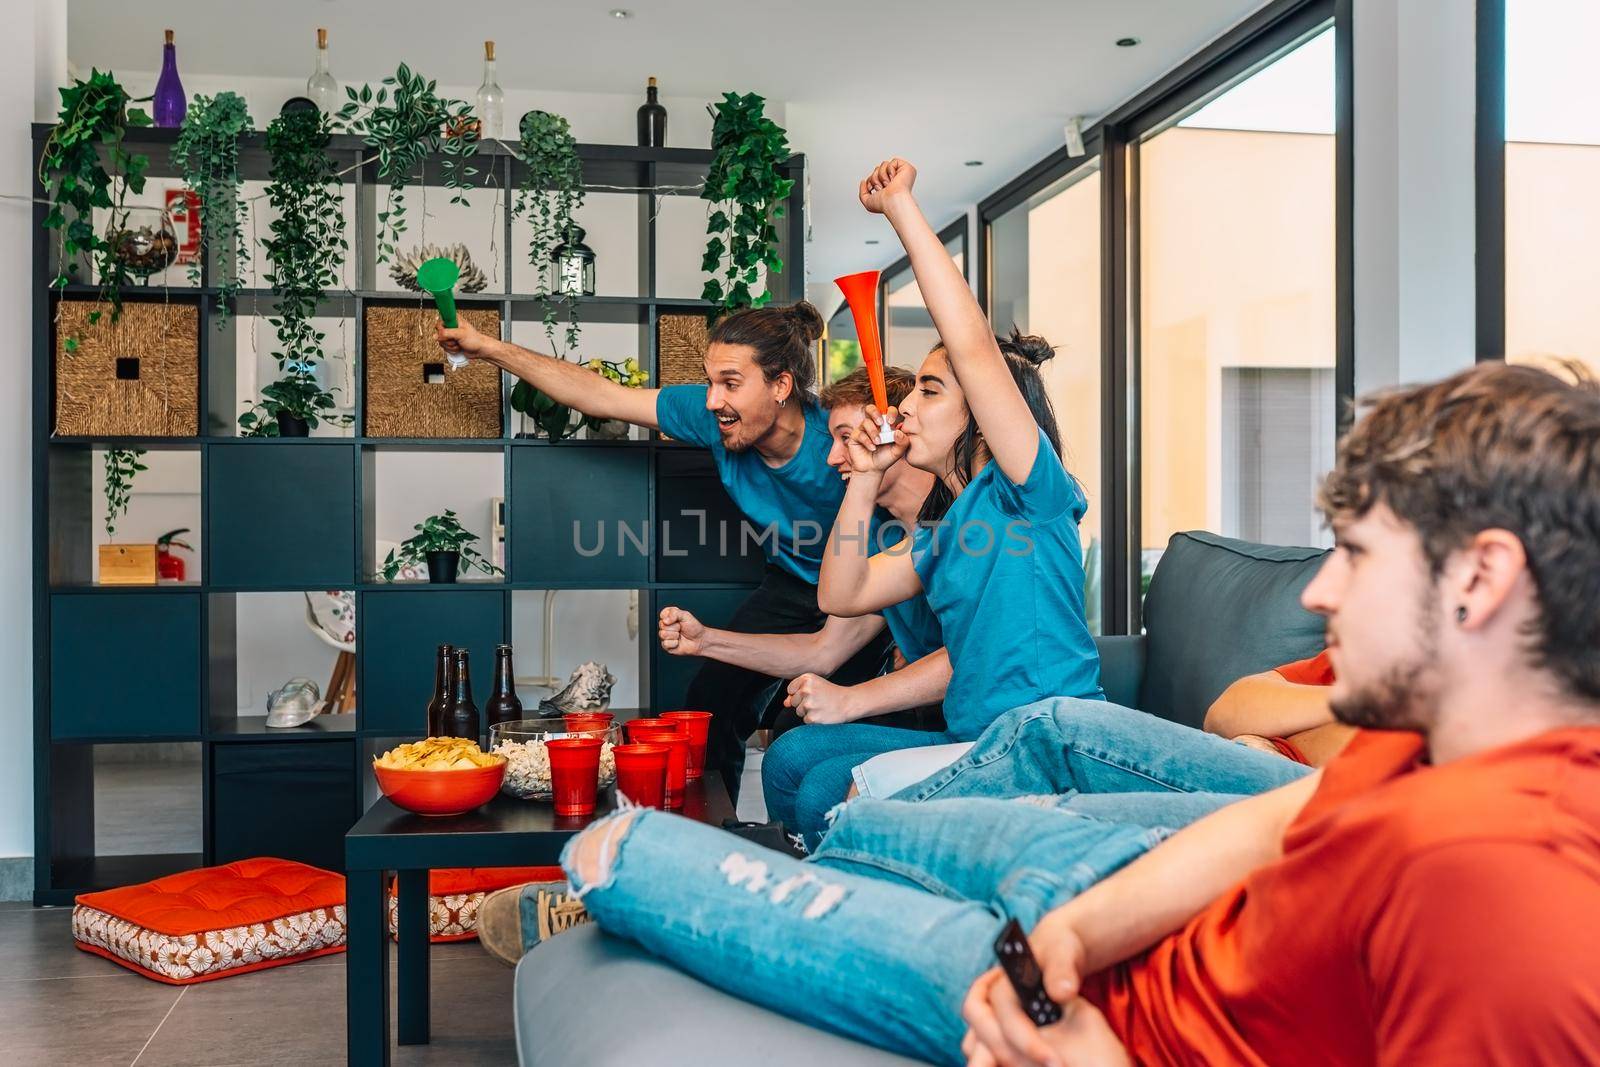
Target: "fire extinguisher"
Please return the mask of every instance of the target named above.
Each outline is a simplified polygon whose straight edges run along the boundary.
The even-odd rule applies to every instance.
[[[192,546],[180,539],[178,535],[189,532],[188,528],[180,528],[161,535],[156,542],[158,576],[160,580],[180,582],[185,581],[186,567],[184,558],[173,553],[172,549],[180,548],[193,552]]]

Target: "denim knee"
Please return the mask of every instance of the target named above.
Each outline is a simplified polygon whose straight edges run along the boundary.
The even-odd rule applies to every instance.
[[[763,756],[761,768],[762,784],[769,820],[793,825],[796,815],[796,798],[803,785],[805,776],[815,762],[798,729],[781,735],[772,743]]]

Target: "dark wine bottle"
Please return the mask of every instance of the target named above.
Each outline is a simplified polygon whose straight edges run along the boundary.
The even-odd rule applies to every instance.
[[[502,723],[523,719],[523,707],[516,693],[511,644],[497,645],[492,694],[484,706],[484,727],[486,731]]]
[[[649,77],[647,87],[647,101],[637,110],[638,132],[638,145],[648,147],[665,147],[667,116],[666,108],[658,102],[657,78]]]
[[[434,690],[427,707],[427,736],[444,736],[444,716],[452,698],[453,684],[453,647],[447,644],[442,644],[437,648]]]
[[[443,725],[442,736],[465,738],[477,741],[481,740],[481,723],[478,709],[472,697],[468,650],[457,648],[454,652],[454,664],[452,694]]]

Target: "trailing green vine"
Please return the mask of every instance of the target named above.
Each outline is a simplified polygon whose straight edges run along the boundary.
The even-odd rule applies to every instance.
[[[515,214],[528,220],[532,229],[528,257],[536,282],[535,294],[544,299],[543,322],[552,348],[557,348],[555,333],[559,313],[549,288],[550,262],[553,251],[572,239],[575,227],[573,216],[584,202],[583,169],[568,121],[560,116],[539,110],[523,115],[516,155],[526,168],[512,208]],[[566,350],[574,349],[579,340],[578,300],[567,299]]]
[[[479,124],[467,102],[436,95],[437,81],[428,80],[402,63],[393,76],[384,78],[376,92],[368,85],[346,88],[348,99],[338,116],[377,153],[378,177],[390,183],[385,210],[378,212],[377,261],[383,264],[396,254],[399,237],[406,230],[405,187],[430,153],[442,153],[444,186],[452,190],[451,203],[467,204],[466,195],[478,170],[473,164],[479,145]]]
[[[783,263],[777,252],[777,231],[772,221],[784,215],[783,200],[789,195],[794,180],[780,176],[790,153],[785,130],[764,115],[764,98],[755,94],[740,95],[729,92],[713,107],[712,160],[701,198],[716,206],[707,219],[708,242],[701,269],[713,275],[704,286],[702,298],[718,305],[710,314],[713,318],[721,312],[764,305],[771,299],[771,282],[761,294],[752,294],[750,287],[758,282],[763,264],[770,275],[783,271]]]
[[[267,146],[271,162],[266,197],[277,213],[264,244],[268,262],[266,278],[275,295],[275,315],[267,320],[276,330],[278,346],[273,353],[283,377],[262,389],[262,400],[248,407],[238,420],[243,436],[279,436],[277,417],[280,413],[305,420],[313,428],[323,421],[346,426],[354,420],[350,414],[334,414],[335,400],[315,379],[315,366],[323,360],[325,335],[312,324],[323,291],[339,286],[339,271],[346,248],[342,187],[328,153],[332,125],[326,113],[310,108],[283,112],[267,128]]]
[[[210,97],[197,94],[189,106],[171,155],[184,181],[198,196],[200,208],[200,252],[189,266],[188,276],[193,284],[200,285],[203,262],[212,251],[218,251],[216,286],[219,291],[217,326],[222,329],[230,315],[232,302],[241,285],[240,277],[252,254],[247,237],[248,200],[240,195],[244,183],[239,171],[239,136],[253,127],[245,99],[229,91]]]
[[[58,122],[43,146],[38,177],[51,203],[43,225],[62,232],[58,270],[53,287],[65,287],[80,277],[80,256],[87,256],[99,277],[99,300],[110,304],[113,323],[121,317],[121,288],[130,281],[127,266],[115,253],[113,245],[94,228],[94,208],[120,210],[128,192],[142,193],[149,158],[123,148],[127,129],[151,124],[144,111],[128,106],[132,99],[109,72],[93,70],[89,81],[78,80],[60,90],[62,102]],[[65,350],[75,353],[82,338],[76,335],[65,339]],[[98,323],[103,312],[97,307],[86,316],[89,327]],[[100,148],[105,147],[109,169],[101,163]]]
[[[132,482],[135,475],[149,469],[138,460],[145,455],[145,450],[136,448],[107,449],[104,456],[106,512],[105,527],[108,539],[114,538],[117,520],[127,512],[131,499]]]

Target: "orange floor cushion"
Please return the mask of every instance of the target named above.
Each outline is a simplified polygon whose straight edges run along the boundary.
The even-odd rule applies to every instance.
[[[565,872],[558,866],[533,867],[436,869],[429,873],[429,914],[430,940],[436,943],[476,939],[477,909],[488,894],[496,890],[529,882],[565,881]],[[392,937],[397,930],[397,899],[395,886],[391,884],[388,902],[388,927]]]
[[[155,980],[180,985],[226,977],[343,951],[346,941],[345,880],[340,874],[277,858],[258,858],[161,877],[151,882],[77,896],[72,925],[76,945]]]

